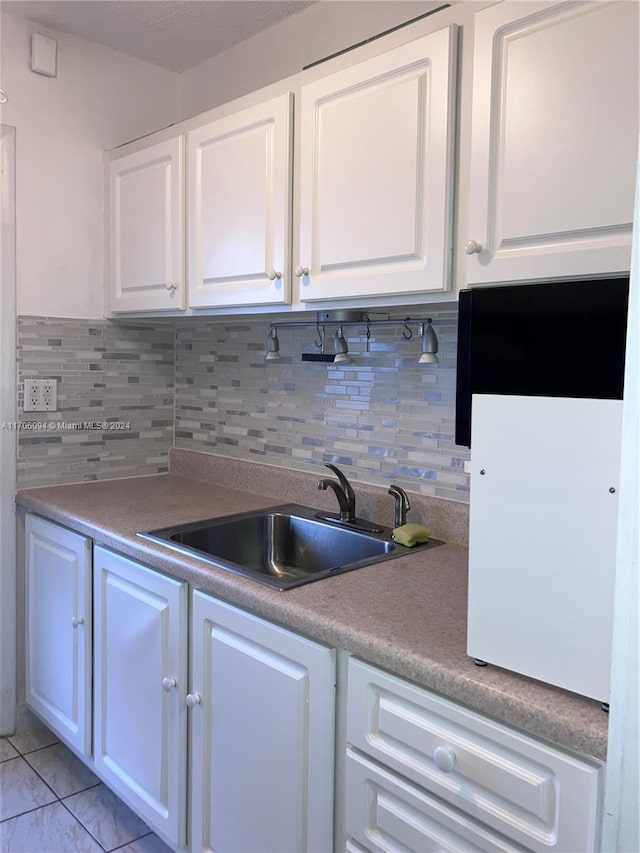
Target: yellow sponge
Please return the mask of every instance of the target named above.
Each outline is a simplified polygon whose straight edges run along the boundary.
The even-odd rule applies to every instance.
[[[398,543],[407,547],[411,547],[428,542],[431,535],[430,531],[422,525],[417,523],[409,523],[398,527],[392,531],[392,538]]]

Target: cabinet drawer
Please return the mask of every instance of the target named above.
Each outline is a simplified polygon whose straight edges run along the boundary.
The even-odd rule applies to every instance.
[[[599,793],[600,766],[567,755],[397,678],[356,660],[351,660],[349,666],[347,739],[350,744],[531,850],[595,851]]]
[[[346,767],[346,829],[349,836],[371,853],[389,853],[393,852],[433,853],[444,851],[452,853],[471,853],[483,851],[490,853],[523,851],[522,847],[514,845],[393,774],[369,761],[360,755],[348,749]],[[360,851],[360,846],[351,845],[351,850]]]

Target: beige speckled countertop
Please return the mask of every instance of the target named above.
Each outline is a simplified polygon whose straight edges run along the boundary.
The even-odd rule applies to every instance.
[[[553,743],[603,760],[606,756],[607,716],[595,702],[494,667],[478,668],[466,654],[467,551],[463,546],[450,544],[398,558],[282,592],[275,591],[252,581],[136,537],[139,531],[298,500],[289,494],[281,501],[171,474],[157,476],[31,489],[18,493],[18,504],[91,537],[98,544],[105,545],[222,598],[325,643],[335,646],[508,724]]]

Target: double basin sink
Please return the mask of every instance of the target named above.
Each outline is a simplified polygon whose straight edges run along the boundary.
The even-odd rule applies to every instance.
[[[141,533],[142,537],[204,560],[216,566],[253,579],[274,588],[282,590],[389,559],[417,550],[437,546],[441,541],[432,539],[428,543],[410,549],[392,541],[390,528],[360,529],[355,525],[318,518],[315,510],[293,504],[288,504],[233,515],[153,530]]]

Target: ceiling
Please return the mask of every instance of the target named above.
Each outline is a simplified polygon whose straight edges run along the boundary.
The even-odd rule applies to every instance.
[[[90,40],[173,71],[182,72],[251,37],[311,5],[316,0],[2,0],[0,7],[2,11],[29,19],[39,25]]]

